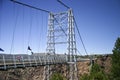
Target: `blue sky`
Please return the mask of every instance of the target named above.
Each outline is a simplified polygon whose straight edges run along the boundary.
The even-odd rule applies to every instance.
[[[62,1],[73,9],[75,18],[80,32],[85,45],[88,53],[90,54],[97,53],[111,53],[114,46],[115,41],[119,36],[120,38],[120,0],[62,0]],[[46,48],[46,42],[48,18],[48,14],[44,12],[34,10],[27,7],[16,4],[13,3],[8,0],[0,0],[0,47],[4,49],[6,54],[7,53],[26,53],[27,51],[27,47],[29,44],[33,51],[34,52],[45,52]],[[57,12],[66,11],[67,9],[63,7],[60,3],[57,2],[57,0],[16,0],[25,3],[44,9],[54,12]],[[84,50],[80,41],[77,33],[76,32],[77,47],[79,50],[81,54],[85,54]],[[31,26],[31,34],[29,38],[30,28]],[[15,28],[14,39],[14,41],[13,38],[13,34]],[[11,49],[12,39],[13,41],[12,49],[11,51]],[[61,53],[64,53],[64,50],[62,50]]]

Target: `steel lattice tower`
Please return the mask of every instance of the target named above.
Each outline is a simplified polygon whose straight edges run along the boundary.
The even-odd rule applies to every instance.
[[[54,33],[54,16],[51,12],[49,15],[48,26],[47,42],[46,55],[46,63],[49,62],[48,59],[50,56],[51,55],[55,55],[55,46]],[[49,80],[51,74],[51,70],[50,72],[51,68],[50,65],[45,65],[44,70],[44,75],[43,73],[44,77],[43,80]]]
[[[76,57],[76,46],[75,33],[74,23],[74,19],[73,14],[71,8],[68,12],[68,57],[69,71],[69,80],[78,80],[77,71]]]
[[[67,71],[69,72],[68,75],[68,79],[71,80],[78,80],[77,73],[76,59],[75,54],[76,56],[76,47],[75,32],[74,23],[74,19],[72,11],[72,9],[69,9],[68,11],[57,13],[51,13],[49,14],[48,27],[47,41],[46,56],[46,62],[47,60],[50,56],[51,55],[57,56],[55,55],[57,54],[55,54],[57,50],[56,48],[57,44],[66,44],[66,48],[68,57],[67,56],[69,70]],[[44,68],[44,80],[49,80],[50,76],[52,71],[51,72],[51,67],[50,65],[46,65]]]
[[[55,54],[55,43],[54,30],[54,16],[51,12],[49,15],[48,27],[49,29],[48,28],[47,41],[47,49],[46,50],[47,54]]]

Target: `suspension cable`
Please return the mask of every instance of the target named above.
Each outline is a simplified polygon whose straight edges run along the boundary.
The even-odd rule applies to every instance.
[[[43,13],[39,14],[42,15],[41,17],[38,16],[37,14],[38,14],[38,11],[36,11],[36,23],[37,25],[36,25],[38,29],[37,29],[37,32],[38,32],[38,44],[37,44],[38,48],[37,49],[38,52],[40,51],[41,48],[41,40],[42,40],[42,37],[41,37],[42,36],[42,31],[43,31]],[[39,20],[40,18],[41,20]],[[39,21],[41,21],[41,23]],[[39,23],[40,23],[40,24]]]
[[[76,28],[80,39],[82,44],[85,51],[86,55],[88,55],[85,45],[83,41],[79,30],[76,22],[75,18],[73,17],[75,25]]]
[[[32,8],[38,10],[48,13],[50,13],[50,11],[39,8],[26,4],[15,0],[9,0],[16,3],[22,5]]]
[[[14,44],[15,30],[16,32],[18,18],[18,9],[16,9],[17,11],[16,12],[16,16],[15,13],[14,11],[15,18],[15,24],[13,29],[12,40],[11,45],[10,54],[11,54]],[[14,10],[15,12],[15,2],[14,4]]]
[[[2,20],[3,10],[2,12],[3,8],[3,0],[0,1],[1,2],[1,6],[0,7],[1,11],[0,20],[0,41],[1,39],[1,33],[2,29],[1,31],[2,27]]]
[[[83,56],[78,49],[76,49],[79,54],[83,57]]]
[[[57,0],[59,3],[68,9],[69,9],[71,8],[62,2],[63,1]]]
[[[23,24],[24,25],[25,17],[25,9],[23,5],[23,9],[22,12],[23,10],[22,15],[23,15],[22,18],[22,26]],[[22,35],[23,35],[23,39],[22,44],[23,48],[21,49],[23,49],[23,53],[25,53],[24,50],[24,31],[25,31],[23,25]]]
[[[32,21],[33,15],[32,17],[30,13],[31,18],[30,16],[30,27],[28,37],[28,46],[30,46],[31,34],[32,25]],[[31,10],[30,8],[30,12],[31,14]]]
[[[47,21],[44,20],[44,16],[46,18],[42,11],[42,17],[41,18],[42,18],[42,21],[41,22],[42,24],[41,25],[42,25],[41,32],[40,35],[42,35],[42,36],[40,36],[40,39],[42,41],[43,38],[42,37],[43,35],[47,35],[45,34],[44,30],[46,30],[43,24],[44,24],[44,21],[47,22]],[[39,49],[41,49],[42,52],[42,46],[39,47]],[[40,46],[42,43],[39,44]],[[47,23],[46,23],[46,26],[47,26]],[[46,38],[46,37],[45,37]],[[41,48],[40,48],[41,47]]]
[[[39,39],[39,46],[38,44],[39,47],[37,48],[43,50],[40,48],[42,48],[41,44],[43,43],[41,43],[42,39],[42,35],[44,35],[43,31],[44,32],[43,22],[43,18],[44,16],[42,11],[41,16],[42,14],[41,19],[41,25],[38,26],[41,26],[40,31],[39,35],[40,33],[39,37],[40,41]]]
[[[38,12],[36,10],[36,24],[38,25],[36,25],[38,29],[37,28],[38,36],[38,49],[37,50],[39,53],[41,39],[41,31],[38,31],[42,29],[42,27],[39,29],[40,26],[38,20],[39,22],[38,18],[38,14],[37,16]],[[41,20],[41,22],[42,22],[42,21]]]

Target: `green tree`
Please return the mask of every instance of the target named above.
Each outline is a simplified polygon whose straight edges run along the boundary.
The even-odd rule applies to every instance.
[[[92,67],[92,69],[90,75],[90,80],[108,80],[108,79],[104,72],[100,67],[99,65],[95,63]]]
[[[116,40],[115,45],[113,50],[112,61],[112,66],[111,73],[113,74],[111,74],[113,78],[113,80],[120,80],[120,37]]]
[[[90,76],[86,74],[84,75],[79,79],[82,80],[90,80]]]
[[[99,65],[95,63],[92,67],[90,74],[91,75],[86,75],[86,74],[82,76],[80,80],[108,80],[108,79],[104,72],[100,67]]]
[[[51,80],[67,80],[59,73],[53,73],[50,79]]]
[[[95,74],[101,71],[100,66],[99,65],[95,63],[92,67],[91,72],[91,74]]]

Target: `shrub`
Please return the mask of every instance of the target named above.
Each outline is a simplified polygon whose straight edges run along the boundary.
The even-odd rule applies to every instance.
[[[63,74],[57,73],[53,73],[50,79],[51,80],[67,80],[61,75]]]

